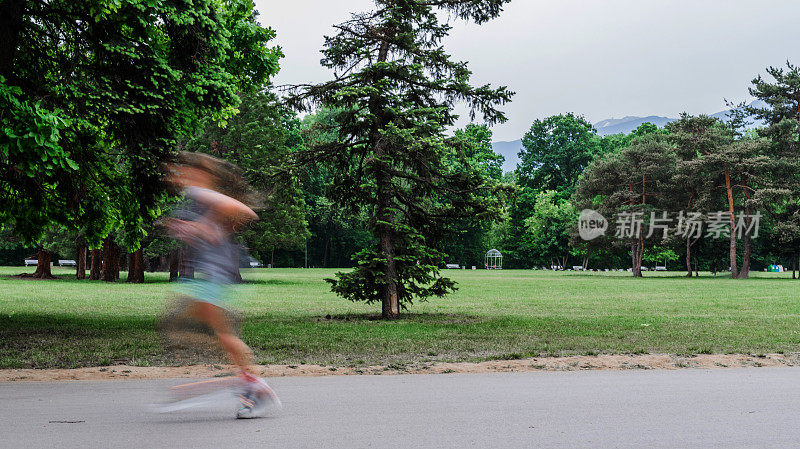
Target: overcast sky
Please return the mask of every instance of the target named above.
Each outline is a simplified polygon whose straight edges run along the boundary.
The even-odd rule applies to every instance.
[[[473,84],[506,85],[517,93],[512,102],[504,107],[509,120],[493,128],[495,141],[519,139],[525,133],[534,119],[569,111],[583,115],[592,122],[629,115],[659,115],[673,117],[684,111],[694,114],[718,112],[725,109],[724,98],[739,101],[748,99],[747,88],[752,79],[770,65],[783,65],[787,59],[800,65],[800,0],[516,0],[508,4],[499,18],[480,27],[457,20],[445,46],[455,59],[468,61],[473,74]],[[374,9],[372,0],[303,0],[283,1],[255,0],[262,24],[276,29],[278,42],[285,54],[276,85],[324,81],[332,75],[318,64],[324,36],[334,34],[331,25],[347,20],[349,13]]]

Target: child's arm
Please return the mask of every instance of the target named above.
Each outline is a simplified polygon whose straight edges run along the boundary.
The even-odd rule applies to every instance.
[[[235,223],[257,220],[258,216],[252,209],[243,203],[235,199],[215,191],[207,189],[192,189],[190,194],[193,199],[203,204],[216,214],[227,219],[232,219]]]

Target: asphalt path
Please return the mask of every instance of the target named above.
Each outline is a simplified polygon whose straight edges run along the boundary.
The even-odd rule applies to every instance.
[[[132,381],[73,381],[50,383],[22,382],[0,383],[0,448],[263,448],[336,448],[593,447],[798,447],[800,443],[800,368],[751,368],[743,369],[652,371],[595,371],[375,376],[284,377],[269,380],[285,404],[280,416],[251,420],[235,420],[233,399],[209,406],[165,414],[154,413],[150,405],[164,397],[166,389],[182,380]]]

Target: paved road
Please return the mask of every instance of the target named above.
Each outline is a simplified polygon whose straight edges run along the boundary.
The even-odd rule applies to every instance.
[[[116,381],[41,383],[0,383],[0,448],[168,448],[273,447],[287,448],[446,447],[798,447],[800,439],[800,367],[721,370],[554,372],[393,376],[349,376],[314,378],[277,378],[271,382],[286,404],[281,417],[252,420],[233,420],[231,405],[165,414],[153,414],[147,406],[168,386],[180,381]]]

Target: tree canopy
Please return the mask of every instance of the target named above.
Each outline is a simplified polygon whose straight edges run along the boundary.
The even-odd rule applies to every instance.
[[[88,241],[96,247],[117,223],[125,227],[126,245],[137,248],[148,221],[158,214],[163,190],[158,181],[160,166],[177,148],[178,139],[196,128],[201,117],[210,116],[222,121],[234,114],[239,101],[238,92],[262,86],[278,69],[279,48],[266,46],[275,33],[258,25],[250,0],[122,0],[66,1],[10,0],[0,4],[3,29],[0,57],[0,101],[2,105],[0,148],[0,220],[29,242],[37,241],[48,224],[57,223],[83,230]]]

